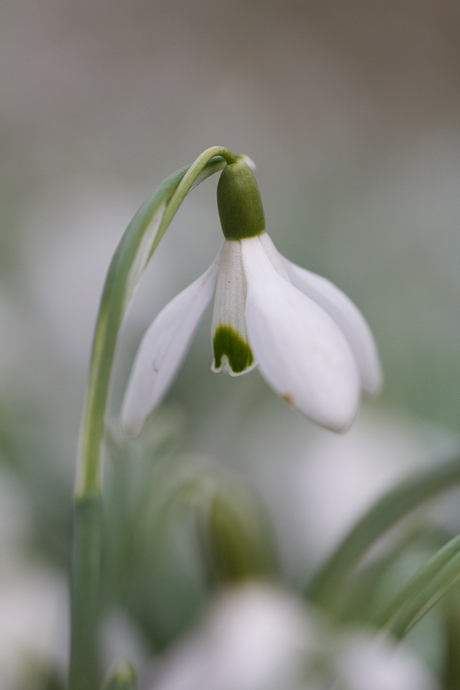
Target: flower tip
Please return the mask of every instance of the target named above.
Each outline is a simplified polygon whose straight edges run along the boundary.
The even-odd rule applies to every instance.
[[[348,432],[354,422],[357,415],[357,409],[353,414],[345,419],[338,419],[334,420],[332,424],[326,428],[328,428],[336,433],[340,434],[344,434]]]
[[[359,410],[361,398],[359,388],[356,388],[354,399],[343,400],[341,404],[336,406],[335,411],[332,405],[329,412],[329,422],[323,426],[337,433],[342,434],[346,434],[354,422]]]
[[[354,421],[356,416],[356,412],[351,415],[346,416],[338,415],[334,417],[332,416],[326,419],[320,419],[310,416],[312,420],[325,428],[338,434],[344,434],[348,432]]]
[[[334,415],[329,416],[327,419],[322,420],[311,418],[326,428],[336,433],[343,434],[347,433],[356,418],[357,413],[357,409],[353,409],[352,413],[338,412]]]
[[[300,400],[298,400],[290,393],[283,393],[281,398],[299,412],[321,426],[337,433],[344,434],[348,431],[355,419],[359,408],[359,398],[351,405],[349,400],[347,404],[334,404],[330,401],[326,408],[319,405],[315,409],[310,406],[307,410]]]
[[[143,428],[145,421],[145,419],[139,417],[138,415],[132,414],[132,411],[123,408],[121,413],[120,420],[122,430],[125,435],[131,437],[135,437],[139,435]]]

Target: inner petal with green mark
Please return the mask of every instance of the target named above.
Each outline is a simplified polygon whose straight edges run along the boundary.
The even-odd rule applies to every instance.
[[[218,258],[219,272],[217,282],[213,316],[212,335],[214,354],[213,370],[217,372],[224,371],[234,376],[245,373],[256,365],[248,340],[245,314],[246,306],[246,282],[242,263],[241,248],[241,242],[225,240]]]
[[[233,374],[239,374],[252,367],[254,360],[250,347],[231,326],[224,326],[220,325],[216,330],[213,337],[214,359],[213,370],[219,371],[228,367]]]

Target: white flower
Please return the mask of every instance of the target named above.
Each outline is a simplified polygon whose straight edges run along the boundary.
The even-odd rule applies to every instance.
[[[153,681],[145,685],[151,690],[395,690],[439,690],[439,685],[425,665],[410,649],[370,630],[352,630],[333,628],[318,612],[307,607],[302,599],[293,594],[268,584],[254,582],[222,592],[212,603],[202,620],[183,640],[175,644],[162,661],[158,660]]]
[[[349,690],[439,690],[438,684],[424,663],[409,649],[381,635],[372,635],[360,633],[356,633],[349,637],[335,660],[335,667],[337,675],[344,687]]]
[[[308,656],[317,646],[315,625],[302,603],[295,596],[267,584],[252,583],[223,593],[214,601],[201,623],[180,643],[175,646],[160,666],[156,681],[151,687],[157,690],[279,690],[300,690]]]
[[[349,298],[329,281],[294,264],[281,256],[264,230],[263,211],[257,186],[248,165],[238,163],[222,173],[218,194],[220,215],[226,239],[216,259],[206,272],[171,301],[158,315],[142,340],[131,375],[122,410],[122,421],[126,432],[135,434],[140,431],[148,415],[166,393],[180,366],[199,322],[215,290],[216,294],[213,321],[214,371],[226,371],[235,377],[257,366],[271,387],[289,403],[316,422],[336,431],[343,431],[352,423],[358,409],[361,389],[373,395],[377,394],[381,383],[381,372],[375,343],[365,319]],[[226,171],[243,165],[243,184],[238,176],[239,189],[228,188]]]
[[[68,628],[67,612],[68,605],[65,579],[62,574],[43,566],[16,568],[0,579],[0,687],[4,690],[12,690],[19,687],[25,687],[24,683],[29,674],[33,675],[34,668],[44,668],[49,664],[57,668],[63,673],[67,662],[68,641],[66,635]]]

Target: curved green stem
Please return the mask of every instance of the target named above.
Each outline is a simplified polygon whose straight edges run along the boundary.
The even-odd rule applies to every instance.
[[[179,170],[167,178],[142,205],[129,225],[118,246],[111,263],[104,288],[98,315],[92,349],[89,381],[82,426],[77,471],[76,496],[98,495],[100,491],[100,457],[111,372],[119,330],[128,302],[141,275],[163,235],[186,195],[196,184],[224,167],[226,162],[233,163],[238,159],[227,149],[215,146],[204,151],[194,163]]]
[[[69,679],[70,690],[96,690],[99,686],[97,639],[100,546],[101,542],[101,461],[106,414],[112,369],[118,337],[127,305],[141,276],[160,240],[188,192],[199,183],[229,163],[234,163],[240,158],[223,147],[214,146],[202,153],[194,163],[173,173],[150,195],[137,212],[124,234],[116,250],[107,275],[98,314],[92,348],[89,378],[81,429],[76,471],[71,616],[71,649]]]

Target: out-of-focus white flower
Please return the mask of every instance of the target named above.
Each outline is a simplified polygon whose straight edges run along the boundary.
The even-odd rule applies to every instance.
[[[366,320],[349,298],[329,281],[290,262],[279,254],[266,232],[260,196],[253,174],[244,161],[226,167],[221,176],[218,190],[219,210],[226,239],[216,259],[207,271],[163,308],[144,336],[135,361],[122,410],[122,422],[128,433],[138,433],[148,415],[166,393],[182,362],[201,317],[216,290],[213,321],[214,372],[225,371],[234,376],[243,374],[257,366],[271,387],[290,404],[318,423],[336,431],[343,431],[352,423],[358,408],[361,389],[373,395],[378,393],[381,383],[381,373],[376,346]]]
[[[65,578],[49,568],[25,567],[21,570],[12,571],[9,576],[0,579],[0,687],[4,690],[12,690],[20,686],[22,680],[28,677],[29,671],[37,667],[46,669],[50,664],[63,672],[67,661],[68,645],[68,599]]]
[[[251,584],[228,592],[215,602],[202,624],[165,662],[157,680],[151,687],[157,690],[280,690],[293,690],[301,687],[306,655],[314,644],[313,627],[304,607],[294,596],[270,586]]]
[[[429,671],[415,655],[402,645],[397,645],[385,638],[378,636],[374,638],[361,635],[353,635],[347,641],[342,651],[336,659],[335,665],[339,681],[338,687],[344,690],[438,690],[439,686]]]
[[[26,556],[26,546],[29,538],[32,518],[27,503],[26,496],[18,482],[2,469],[0,473],[0,683],[1,690],[16,690],[35,671],[46,668],[51,665],[64,673],[68,654],[68,600],[66,580],[63,574],[50,567],[30,562]]]
[[[201,625],[180,645],[173,650],[156,675],[150,690],[382,690],[439,690],[437,683],[421,661],[404,646],[395,644],[383,636],[333,628],[322,621],[318,613],[308,609],[300,598],[267,584],[253,583],[225,593],[212,606]]]

